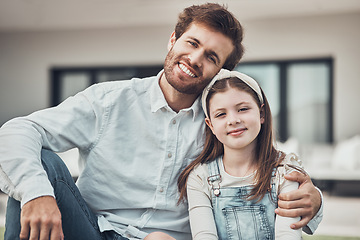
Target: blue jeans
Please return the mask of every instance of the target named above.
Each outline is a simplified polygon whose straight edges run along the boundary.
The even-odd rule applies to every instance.
[[[98,226],[96,217],[82,197],[65,164],[56,154],[48,150],[42,150],[41,158],[43,166],[54,189],[56,200],[62,216],[62,222],[63,232],[66,240],[126,240],[126,238],[124,238],[112,231],[101,233]],[[9,197],[8,201],[6,214],[5,233],[4,240],[14,240],[19,239],[20,229],[21,229],[20,222],[20,202],[14,199]]]

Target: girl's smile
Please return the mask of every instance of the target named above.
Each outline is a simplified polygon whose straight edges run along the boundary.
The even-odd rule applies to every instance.
[[[228,132],[228,135],[234,136],[238,136],[244,133],[247,129],[245,128],[238,128],[233,130],[232,130]]]

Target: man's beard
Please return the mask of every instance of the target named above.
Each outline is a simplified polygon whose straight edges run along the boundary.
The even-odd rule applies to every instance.
[[[202,81],[197,78],[194,78],[194,81],[190,83],[186,84],[182,84],[182,83],[181,79],[176,79],[177,77],[175,76],[173,71],[175,67],[178,67],[178,62],[179,64],[180,59],[171,48],[165,59],[164,67],[164,71],[165,77],[168,82],[174,89],[183,94],[196,95],[200,94],[207,84],[207,82],[203,83]]]

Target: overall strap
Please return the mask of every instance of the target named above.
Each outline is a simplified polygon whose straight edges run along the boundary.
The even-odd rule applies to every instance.
[[[220,171],[218,161],[220,159],[214,159],[213,161],[207,164],[208,166],[209,176],[207,179],[209,184],[212,188],[213,192],[215,196],[219,196],[220,194],[220,184],[222,180],[220,173]]]
[[[278,167],[274,167],[272,173],[272,178],[276,177],[276,175]]]

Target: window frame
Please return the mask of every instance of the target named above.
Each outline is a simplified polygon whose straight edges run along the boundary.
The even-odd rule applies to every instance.
[[[273,60],[251,61],[247,61],[241,62],[235,67],[241,66],[245,66],[268,65],[266,64],[276,65],[279,69],[279,83],[280,89],[279,106],[280,108],[278,121],[279,121],[278,125],[277,140],[284,142],[290,137],[288,131],[288,117],[287,111],[288,99],[287,88],[288,82],[287,75],[289,67],[293,64],[310,64],[323,63],[328,66],[329,86],[329,99],[327,113],[328,113],[327,118],[329,122],[328,129],[329,137],[325,143],[333,143],[334,140],[333,135],[333,125],[334,127],[333,118],[334,87],[333,78],[333,58],[329,57],[324,58],[310,58],[302,59],[280,60]]]

